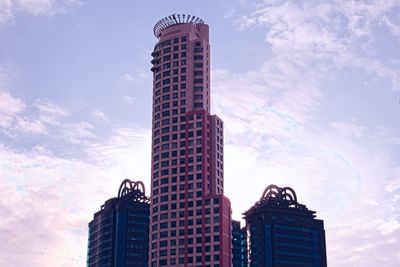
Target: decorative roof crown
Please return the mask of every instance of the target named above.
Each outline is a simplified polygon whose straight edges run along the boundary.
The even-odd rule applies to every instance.
[[[297,201],[297,197],[295,192],[292,188],[288,187],[284,187],[282,188],[275,185],[269,185],[264,191],[260,199],[256,204],[255,206],[271,205],[274,206],[288,207],[302,209],[307,209],[305,205],[299,204]]]
[[[137,201],[143,202],[147,202],[149,201],[145,194],[145,188],[143,182],[140,181],[134,182],[128,179],[124,179],[119,188],[118,193],[118,198],[123,198],[129,196],[134,197],[136,202]]]
[[[166,17],[158,21],[155,25],[153,31],[155,36],[158,38],[161,36],[161,32],[165,29],[178,24],[183,24],[188,23],[192,24],[196,27],[199,25],[204,24],[203,20],[196,16],[185,14],[173,14],[171,15]]]

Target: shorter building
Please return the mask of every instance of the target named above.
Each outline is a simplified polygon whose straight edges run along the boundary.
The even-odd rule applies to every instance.
[[[287,267],[291,266],[320,267],[327,267],[326,255],[325,234],[323,221],[316,219],[315,211],[308,210],[305,205],[299,204],[294,190],[288,187],[281,188],[274,185],[270,185],[265,190],[260,200],[250,209],[243,214],[246,221],[246,227],[248,235],[249,261],[249,267]]]
[[[101,266],[114,267],[148,267],[148,261],[149,225],[149,213],[150,201],[145,195],[145,190],[142,182],[133,182],[127,179],[122,182],[119,189],[118,197],[107,200],[100,210],[94,214],[94,218],[89,224],[89,233],[87,263],[87,267],[97,267]]]
[[[246,229],[241,227],[240,221],[236,221],[232,220],[232,259],[233,267],[247,267],[247,242]]]

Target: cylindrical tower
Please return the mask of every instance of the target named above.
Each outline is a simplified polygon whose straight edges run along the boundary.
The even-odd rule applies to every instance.
[[[153,91],[152,137],[151,212],[149,266],[208,266],[231,267],[231,213],[230,202],[223,194],[223,121],[215,115],[210,115],[210,61],[209,28],[202,20],[194,16],[174,14],[159,21],[154,28],[154,33],[158,40],[152,53]]]

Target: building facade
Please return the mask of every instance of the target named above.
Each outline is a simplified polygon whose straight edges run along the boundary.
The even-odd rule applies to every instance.
[[[247,240],[246,229],[241,227],[240,221],[236,221],[232,220],[232,267],[247,267]]]
[[[158,40],[152,53],[153,91],[152,136],[151,201],[150,254],[149,265],[153,267],[164,266],[186,266],[231,267],[231,209],[229,199],[224,196],[223,145],[223,121],[210,113],[210,60],[209,27],[200,19],[195,16],[174,14],[159,21],[154,28],[154,33]]]
[[[288,266],[327,267],[325,236],[323,221],[315,218],[315,211],[308,210],[305,205],[299,204],[294,190],[288,187],[280,188],[274,185],[270,185],[265,190],[260,200],[249,210],[244,213],[248,235],[249,261],[249,266],[254,267],[279,267]]]
[[[95,213],[93,219],[89,224],[89,233],[87,263],[88,267],[148,267],[149,222],[150,208],[149,200],[145,195],[144,186],[142,182],[132,182],[129,180],[124,180],[121,185],[118,193],[118,197],[107,200],[104,205],[101,206],[101,210]]]

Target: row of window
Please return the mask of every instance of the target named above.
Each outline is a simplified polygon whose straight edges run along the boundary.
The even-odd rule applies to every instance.
[[[166,194],[161,195],[163,196],[157,197],[153,197],[153,205],[155,206],[159,203],[159,199],[161,203],[166,202],[170,201],[168,200],[175,201],[176,201],[179,194],[179,198],[180,200],[189,199],[193,199],[194,197],[194,193],[196,193],[196,197],[201,197],[202,195],[202,191],[201,190],[196,192],[194,191],[185,193],[175,194],[170,194],[172,195]]]
[[[173,176],[172,176],[170,181],[169,178],[170,177],[167,177],[159,179],[154,179],[153,182],[153,187],[156,188],[159,186],[159,180],[161,183],[161,185],[171,183],[177,183],[177,176]],[[185,180],[192,181],[194,180],[194,176],[193,174],[189,174],[186,176],[187,175],[182,175],[178,178],[180,182],[184,182]],[[196,175],[196,179],[201,181],[202,179],[202,175],[201,173],[197,173]],[[157,172],[153,174],[153,176],[157,176],[154,178],[158,178],[158,177],[158,172]],[[209,179],[209,175],[207,178]],[[155,175],[156,173],[157,173],[157,175]]]
[[[164,213],[162,213],[159,215],[153,215],[152,220],[152,222],[157,222],[159,218],[160,220],[161,221],[165,221],[169,219],[169,218],[174,219],[176,219],[178,214],[180,219],[181,218],[189,217],[193,216],[193,210],[188,210],[190,211],[180,211],[179,213],[175,212],[171,212],[170,215],[168,212]],[[196,224],[199,225],[203,224],[203,219],[198,217],[195,221]],[[204,224],[211,224],[211,217],[206,217],[204,220]],[[219,223],[219,218],[220,217],[216,216],[213,219],[213,223]],[[194,220],[188,220],[188,225],[193,225]],[[184,226],[184,222],[182,219],[179,224],[181,224],[178,226]]]
[[[192,247],[188,247],[187,250],[187,254],[196,254],[204,252],[208,254],[211,254],[211,247],[212,246],[208,245],[203,247],[201,246],[197,246],[196,248]],[[169,255],[172,256],[179,255],[185,254],[185,248],[178,248],[178,250],[174,248],[175,249],[169,249]],[[168,250],[166,249],[161,249],[158,254],[161,258],[162,257],[168,256]],[[219,245],[214,245],[214,252],[218,252],[220,248],[219,249]],[[157,251],[155,251],[151,253],[153,258],[157,257]],[[215,255],[214,256],[214,260],[219,260],[218,254],[217,254]],[[200,259],[202,258],[199,255]],[[206,255],[209,256],[210,258],[210,255]]]
[[[183,236],[185,235],[185,231],[183,227],[188,226],[193,226],[193,220],[189,220],[185,221],[186,220],[180,220],[178,226],[182,228],[177,231],[175,230],[170,231],[170,235],[168,237],[168,231],[161,231],[159,235],[160,239],[171,237],[176,237],[178,232],[179,236]],[[207,234],[211,233],[211,229],[213,229],[213,232],[219,232],[219,225],[216,225],[211,228],[210,226],[204,227],[204,233]],[[196,234],[198,235],[203,234],[202,227],[197,227],[196,230]],[[156,232],[152,234],[152,239],[153,241],[158,239],[158,235],[157,232]],[[177,222],[172,222],[171,224],[172,229],[177,227]],[[160,229],[167,229],[169,227],[163,228],[162,227],[162,225],[165,224],[168,226],[168,223],[160,223]],[[173,227],[172,224],[173,224],[175,225]]]
[[[188,250],[187,250],[189,254],[198,253],[203,253],[201,252],[209,253],[213,250],[211,250],[212,247],[214,252],[218,252],[220,250],[220,246],[219,245],[209,246],[211,245],[207,245],[203,247],[201,246],[197,246],[196,249],[193,247],[188,247]],[[161,257],[167,256],[168,254],[166,253],[168,253],[167,249],[162,249],[158,252],[160,253],[157,253],[157,251],[152,252],[152,258],[157,257],[158,254]],[[180,254],[184,254],[184,248],[178,248],[178,252],[175,248],[169,250],[169,255],[174,256],[177,252]],[[202,242],[197,242],[200,243]]]
[[[170,148],[173,149],[177,149],[178,147],[178,142],[174,142],[170,145],[169,143],[163,144],[161,146],[161,151],[169,150]],[[180,158],[179,160],[179,164],[193,163],[194,161],[194,157],[188,157],[187,160],[184,158]],[[191,140],[188,140],[187,144],[189,148],[194,146],[194,139],[189,139]],[[171,162],[171,166],[177,166],[178,164],[178,159],[172,159]],[[156,154],[153,158],[154,162],[158,162],[160,158],[160,154]],[[202,144],[202,139],[196,139],[196,146],[198,146]],[[196,161],[200,162],[202,160],[202,156],[200,155],[195,156],[196,160]],[[186,145],[186,142],[181,140],[180,144],[185,143]],[[201,152],[201,150],[196,150],[196,152]],[[169,157],[165,154],[162,154],[166,157]],[[185,147],[185,145],[181,145],[181,147]],[[209,157],[207,161],[209,162]],[[209,145],[209,143],[206,144]],[[166,166],[168,165],[163,165]]]
[[[174,259],[170,259],[169,264],[168,261],[166,259],[160,260],[159,259],[159,264],[158,266],[173,266],[178,264],[176,260],[176,259],[172,258]],[[207,264],[203,267],[220,267],[220,264],[216,263],[212,264],[214,265],[208,264]],[[185,264],[185,259],[183,258],[179,258],[179,265]],[[200,256],[198,256],[197,258],[196,256],[196,261],[200,264],[202,264],[202,261]],[[193,263],[193,257],[188,257],[187,263]],[[153,261],[151,267],[157,267],[157,263],[156,261]],[[205,261],[205,262],[209,262],[212,260],[206,256]],[[204,266],[202,265],[197,265],[200,266]]]
[[[170,88],[171,88],[168,84],[168,86],[162,88],[162,91],[160,89],[156,90],[155,93],[155,102],[160,103],[161,99],[159,100],[157,100],[161,93],[161,91],[163,95],[170,95]],[[197,93],[199,93],[203,91],[203,87],[201,86],[195,86],[194,88],[194,92]],[[176,84],[172,86],[172,91],[174,92],[178,91],[178,84]],[[186,85],[187,84],[183,83],[181,85],[180,83],[180,88],[182,91],[186,89]],[[183,96],[181,92],[181,97],[185,97],[186,96],[186,92]],[[178,97],[178,93],[176,96],[177,97]],[[166,99],[162,99],[163,101]],[[174,98],[174,95],[172,95],[173,96]]]
[[[158,248],[158,247],[162,248],[163,247],[177,246],[177,240],[174,239],[170,240],[169,245],[168,244],[168,240],[164,240],[156,242],[152,242],[152,244],[151,249],[154,250]],[[193,244],[194,240],[196,240],[197,245],[198,244],[203,242],[203,238],[199,236],[195,238],[189,237],[186,239],[182,238],[178,239],[178,245],[185,245],[185,241],[188,244]],[[204,242],[206,243],[210,243],[211,241],[211,236],[207,234],[204,238]],[[219,235],[214,235],[213,237],[213,241],[215,242],[219,242],[220,240]],[[193,248],[194,247],[189,246],[188,248],[188,254],[194,253]],[[180,232],[181,236],[185,236],[184,230],[183,232]],[[188,229],[188,232],[193,232],[192,229]],[[201,229],[203,228],[199,228],[197,229]]]
[[[172,51],[171,48],[173,49],[173,52],[175,52],[179,51],[179,45],[175,45],[172,47],[166,47],[161,51],[165,54],[166,53],[170,53]],[[184,44],[181,44],[181,50],[186,50],[186,43],[182,43]],[[159,50],[158,52],[155,52],[155,57],[159,56],[159,52],[160,54]]]
[[[158,213],[159,212],[173,210],[177,210],[178,205],[179,203],[179,209],[190,208],[194,208],[194,201],[189,200],[186,204],[185,201],[177,202],[169,204],[162,204],[159,206],[156,204],[154,204],[154,206],[152,210],[154,214]],[[211,214],[211,210],[210,208],[206,208],[203,213],[202,209],[196,209],[196,216],[200,216],[204,214],[204,215],[208,215]],[[213,209],[214,213],[218,213],[219,212],[219,208],[217,207]],[[201,191],[197,191],[201,194],[203,192]],[[152,230],[156,230],[158,229],[154,229]]]
[[[171,39],[169,39],[157,44],[154,49],[155,50],[161,49],[172,44],[178,44],[179,42],[184,43],[185,43],[187,39],[186,36],[181,36],[183,37],[178,37]]]

